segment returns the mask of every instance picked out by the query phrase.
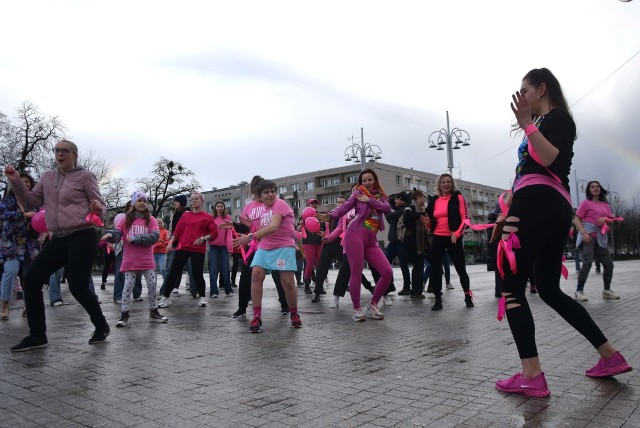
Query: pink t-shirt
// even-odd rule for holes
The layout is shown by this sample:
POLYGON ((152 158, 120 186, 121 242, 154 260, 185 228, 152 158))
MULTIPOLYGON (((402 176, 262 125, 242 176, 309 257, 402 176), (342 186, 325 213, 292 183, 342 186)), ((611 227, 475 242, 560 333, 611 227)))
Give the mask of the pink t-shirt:
POLYGON ((217 227, 218 233, 214 240, 209 241, 209 245, 219 246, 223 246, 227 247, 228 251, 231 252, 233 248, 231 243, 232 239, 232 234, 231 229, 222 228, 219 226, 223 224, 227 221, 231 221, 231 217, 229 215, 214 217, 214 221, 217 227))
POLYGON ((155 270, 155 264, 153 252, 154 246, 143 246, 128 242, 127 238, 131 238, 143 234, 147 234, 155 231, 159 231, 157 220, 151 215, 148 227, 144 218, 136 218, 128 229, 125 228, 125 222, 121 223, 118 228, 122 233, 123 249, 123 260, 120 268, 120 272, 136 271, 155 270))
POLYGON ((282 216, 280 224, 276 231, 262 238, 258 245, 258 249, 270 250, 278 248, 291 247, 295 247, 295 235, 294 214, 292 208, 283 200, 276 198, 273 206, 269 208, 264 207, 264 210, 259 220, 261 229, 270 225, 273 214, 278 214, 282 216))
POLYGON ((260 218, 264 210, 264 206, 262 202, 258 201, 252 201, 243 208, 241 215, 241 217, 247 217, 251 222, 251 231, 254 232, 260 229, 260 218))
MULTIPOLYGON (((437 221, 434 231, 434 235, 441 236, 451 236, 451 233, 448 222, 448 204, 452 195, 438 197, 435 202, 433 214, 437 221)), ((462 220, 467 219, 466 204, 461 194, 458 194, 460 216, 462 220)), ((455 232, 458 238, 461 236, 464 226, 463 222, 455 232)))
POLYGON ((576 216, 580 218, 582 222, 586 222, 590 223, 595 224, 598 219, 602 217, 614 217, 610 207, 609 203, 592 200, 585 200, 581 202, 581 203, 576 212, 576 216))

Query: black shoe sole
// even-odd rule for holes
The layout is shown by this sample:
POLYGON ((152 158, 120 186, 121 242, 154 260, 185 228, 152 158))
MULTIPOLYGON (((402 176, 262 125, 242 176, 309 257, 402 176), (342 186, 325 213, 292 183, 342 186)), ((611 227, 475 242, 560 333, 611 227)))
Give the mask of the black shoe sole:
POLYGON ((11 351, 12 353, 23 352, 48 347, 48 343, 43 343, 45 344, 36 345, 34 346, 17 349, 13 349, 12 347, 11 351))

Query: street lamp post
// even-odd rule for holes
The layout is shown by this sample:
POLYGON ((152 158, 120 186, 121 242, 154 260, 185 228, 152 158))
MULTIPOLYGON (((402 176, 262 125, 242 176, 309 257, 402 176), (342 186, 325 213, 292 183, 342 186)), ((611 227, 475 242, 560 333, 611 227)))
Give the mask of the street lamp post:
MULTIPOLYGON (((617 211, 619 200, 620 202, 621 197, 619 193, 614 191, 609 191, 609 195, 611 196, 611 202, 615 201, 615 205, 613 206, 617 211)), ((616 249, 614 233, 615 235, 615 223, 614 221, 611 225, 611 238, 613 250, 613 258, 615 258, 616 254, 616 249)), ((614 216, 620 213, 613 212, 614 216)))
POLYGON ((577 208, 580 204, 580 192, 583 191, 588 184, 588 181, 581 179, 577 179, 577 172, 578 171, 574 170, 574 178, 576 194, 577 202, 577 208), (580 184, 580 189, 579 187, 580 184))
POLYGON ((454 166, 453 155, 453 150, 462 148, 460 146, 469 146, 470 135, 466 131, 458 128, 454 128, 450 130, 448 110, 446 113, 447 125, 446 129, 443 128, 437 131, 432 132, 429 136, 428 141, 430 143, 429 148, 435 148, 438 150, 444 150, 443 145, 446 145, 447 155, 447 161, 449 173, 451 175, 454 166), (455 138, 455 146, 452 144, 455 138))
POLYGON ((353 143, 345 149, 345 161, 349 162, 360 163, 361 171, 366 170, 366 161, 368 157, 371 162, 382 158, 382 153, 381 149, 378 145, 374 145, 364 142, 363 129, 361 127, 361 136, 359 144, 353 141, 354 137, 353 136, 348 139, 353 143))

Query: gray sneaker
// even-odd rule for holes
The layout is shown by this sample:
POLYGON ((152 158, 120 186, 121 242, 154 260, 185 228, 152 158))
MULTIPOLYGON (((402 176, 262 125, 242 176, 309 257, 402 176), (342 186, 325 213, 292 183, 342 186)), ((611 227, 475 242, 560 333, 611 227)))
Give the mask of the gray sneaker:
POLYGON ((588 301, 588 299, 584 293, 583 291, 577 291, 575 294, 575 300, 578 301, 588 301))
POLYGON ((150 311, 150 315, 149 320, 151 322, 160 323, 164 323, 168 322, 168 318, 159 313, 158 309, 155 309, 150 311))
POLYGON ((612 290, 603 290, 603 294, 602 294, 604 299, 620 299, 620 296, 612 290))

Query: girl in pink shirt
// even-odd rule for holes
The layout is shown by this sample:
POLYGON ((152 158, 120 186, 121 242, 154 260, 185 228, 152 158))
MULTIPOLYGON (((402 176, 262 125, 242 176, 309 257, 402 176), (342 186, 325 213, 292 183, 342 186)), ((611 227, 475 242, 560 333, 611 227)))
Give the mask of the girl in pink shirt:
POLYGON ((437 195, 429 201, 426 212, 430 220, 433 237, 430 250, 429 261, 431 265, 431 274, 429 280, 429 286, 435 295, 436 301, 431 310, 442 310, 442 277, 441 273, 443 257, 446 250, 449 255, 460 278, 461 285, 465 293, 465 303, 467 307, 474 307, 469 277, 466 271, 462 238, 465 225, 462 221, 468 218, 466 202, 461 194, 456 188, 453 177, 446 173, 440 176, 436 182, 437 195))
POLYGON ((602 188, 598 181, 590 181, 587 185, 586 198, 577 209, 574 222, 579 233, 576 244, 581 250, 583 264, 578 276, 578 281, 575 299, 579 301, 588 301, 584 293, 584 287, 594 258, 599 259, 604 269, 603 278, 604 287, 603 294, 603 299, 620 299, 619 295, 610 289, 614 265, 608 249, 607 233, 602 233, 603 226, 607 223, 611 223, 614 216, 606 197, 608 193, 606 189, 602 188))
POLYGON ((218 297, 218 288, 217 284, 218 274, 220 272, 222 276, 226 295, 230 297, 234 295, 230 280, 229 263, 229 255, 232 251, 232 234, 231 229, 233 226, 231 217, 226 212, 226 207, 224 201, 219 200, 215 202, 213 216, 218 232, 217 236, 213 240, 209 241, 209 255, 208 262, 210 282, 210 297, 214 298, 218 297))
POLYGON ((255 239, 259 242, 252 262, 251 293, 254 316, 250 328, 251 333, 261 333, 261 307, 263 292, 263 284, 267 271, 279 270, 281 283, 285 293, 290 314, 291 326, 299 329, 302 325, 297 309, 297 292, 294 272, 296 271, 294 213, 287 203, 277 197, 277 186, 272 180, 264 180, 256 185, 256 194, 260 195, 264 210, 258 219, 259 229, 253 233, 242 235, 233 241, 234 247, 247 245, 255 239))
POLYGON ((131 209, 126 213, 125 220, 119 224, 115 225, 116 229, 107 232, 101 239, 116 242, 123 240, 123 258, 120 271, 124 273, 125 279, 124 290, 122 294, 122 311, 120 320, 116 323, 116 327, 124 327, 128 325, 129 317, 129 307, 132 301, 136 275, 139 271, 145 277, 148 289, 148 300, 150 315, 150 322, 157 322, 164 323, 169 320, 158 312, 156 301, 156 288, 157 284, 153 251, 153 247, 159 238, 159 229, 157 221, 151 214, 148 208, 146 195, 140 191, 135 191, 131 199, 131 209))

